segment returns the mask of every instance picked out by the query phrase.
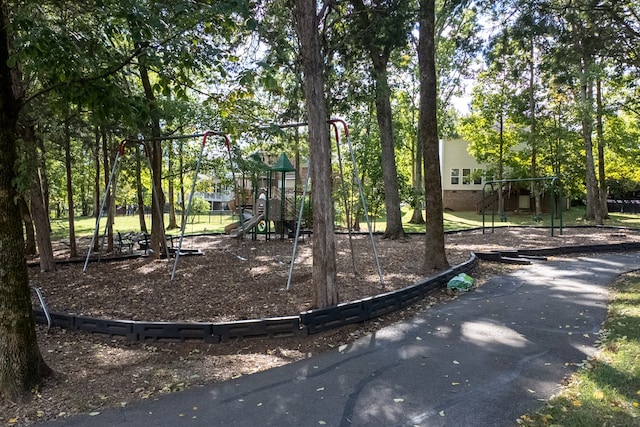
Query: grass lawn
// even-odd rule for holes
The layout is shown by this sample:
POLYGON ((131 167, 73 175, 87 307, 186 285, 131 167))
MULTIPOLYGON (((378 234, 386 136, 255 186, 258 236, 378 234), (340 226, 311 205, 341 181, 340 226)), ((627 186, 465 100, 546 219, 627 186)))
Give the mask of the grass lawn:
MULTIPOLYGON (((213 233, 223 232, 226 225, 234 220, 229 213, 212 213, 212 214, 191 215, 184 234, 213 233)), ((474 212, 444 212, 444 226, 446 231, 474 228, 483 227, 483 216, 474 212)), ((540 221, 535 221, 534 217, 530 214, 508 214, 505 222, 501 222, 497 215, 494 219, 493 226, 497 227, 506 226, 551 226, 551 218, 549 214, 545 214, 540 221)), ((609 219, 605 221, 605 225, 640 228, 640 215, 611 213, 609 219)), ((133 231, 137 233, 140 229, 138 216, 116 216, 113 230, 125 233, 133 231)), ((584 208, 572 208, 571 210, 563 212, 562 226, 593 225, 593 222, 583 220, 584 208)), ((78 217, 75 221, 75 231, 77 236, 90 236, 93 232, 95 225, 95 217, 78 217)), ((52 238, 56 240, 68 238, 68 218, 59 219, 52 219, 52 238)), ((425 225, 408 224, 411 217, 411 211, 403 208, 403 224, 405 232, 416 233, 424 233, 425 225)), ((386 217, 372 219, 372 227, 374 231, 381 232, 385 230, 386 224, 386 217)), ((492 213, 486 213, 484 219, 484 227, 492 227, 492 213)), ((150 215, 146 215, 147 228, 150 229, 151 221, 150 215)), ((560 224, 559 219, 554 219, 554 227, 558 228, 560 224)), ((168 233, 179 234, 180 230, 168 230, 168 233)), ((107 219, 103 218, 101 224, 102 231, 107 219)), ((361 227, 366 231, 366 223, 362 222, 361 227)), ((165 216, 165 224, 168 223, 168 216, 165 216)))
MULTIPOLYGON (((215 233, 223 232, 226 225, 233 221, 231 214, 227 213, 213 213, 211 214, 193 215, 189 218, 184 234, 215 233)), ((123 216, 119 215, 114 218, 114 231, 123 233, 140 231, 139 216, 123 216)), ((96 224, 96 219, 93 217, 77 217, 74 222, 75 232, 77 237, 92 235, 96 224)), ((69 226, 67 218, 51 219, 52 235, 52 239, 56 240, 68 238, 68 234, 69 226)), ((151 216, 146 214, 145 218, 147 229, 151 230, 151 216)), ((104 233, 104 229, 106 222, 106 218, 102 218, 100 226, 100 234, 104 233)), ((173 230, 168 230, 167 233, 176 235, 180 233, 180 228, 173 230)), ((165 224, 169 224, 168 215, 165 215, 165 224)))
POLYGON ((518 420, 518 424, 529 427, 540 426, 640 426, 640 272, 634 272, 619 279, 615 285, 613 298, 609 306, 608 318, 605 323, 599 353, 591 360, 584 362, 581 370, 573 375, 568 386, 560 394, 549 401, 538 411, 521 416, 518 420))

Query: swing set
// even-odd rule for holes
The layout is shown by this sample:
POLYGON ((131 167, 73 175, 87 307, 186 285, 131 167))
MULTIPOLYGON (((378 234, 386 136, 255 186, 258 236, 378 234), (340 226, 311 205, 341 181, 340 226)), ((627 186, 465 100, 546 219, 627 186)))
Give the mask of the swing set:
MULTIPOLYGON (((143 139, 125 139, 119 144, 114 162, 101 204, 83 268, 83 272, 86 272, 99 231, 102 217, 112 186, 116 185, 119 173, 121 161, 125 156, 127 147, 139 146, 143 149, 151 177, 151 182, 155 183, 150 158, 150 150, 149 143, 155 141, 184 140, 198 138, 202 138, 201 144, 184 219, 182 223, 178 245, 177 249, 173 251, 175 258, 171 279, 173 280, 178 261, 182 251, 182 245, 186 226, 191 211, 196 182, 200 169, 207 139, 211 137, 220 137, 224 138, 227 151, 231 160, 230 142, 227 135, 218 131, 209 130, 203 133, 143 139)), ((172 251, 167 248, 167 237, 164 233, 164 224, 158 229, 162 230, 161 251, 164 250, 164 255, 169 261, 172 251)), ((163 220, 163 209, 160 205, 155 185, 152 185, 152 195, 157 211, 157 217, 163 220)), ((108 218, 105 228, 105 235, 112 219, 108 218)))
MULTIPOLYGON (((236 196, 239 190, 229 136, 221 132, 209 130, 203 133, 143 139, 125 139, 119 145, 97 218, 82 272, 87 270, 94 245, 98 236, 102 215, 105 209, 111 187, 116 185, 121 159, 125 156, 127 147, 142 146, 153 183, 154 181, 150 158, 150 152, 149 143, 155 141, 184 140, 202 137, 196 168, 194 174, 184 219, 182 223, 177 249, 171 251, 167 247, 167 237, 164 232, 164 225, 160 227, 162 231, 161 250, 169 261, 174 254, 174 261, 170 280, 174 280, 179 258, 183 252, 182 247, 186 225, 191 211, 197 178, 200 170, 205 147, 209 138, 214 137, 224 138, 236 196)), ((348 207, 348 203, 344 177, 343 160, 340 147, 341 143, 340 132, 340 126, 346 139, 352 165, 353 179, 357 185, 362 206, 367 225, 380 283, 384 290, 384 284, 383 277, 365 198, 356 163, 354 152, 346 122, 340 119, 332 119, 327 122, 334 131, 336 141, 338 162, 342 185, 350 246, 354 273, 357 274, 353 244, 353 234, 348 207)), ((295 223, 294 243, 286 289, 290 289, 299 238, 302 232, 303 215, 309 186, 310 174, 309 162, 307 165, 307 171, 300 205, 295 223)), ((238 210, 240 218, 235 232, 229 234, 235 237, 243 237, 246 231, 256 228, 262 222, 266 224, 267 237, 270 231, 270 220, 264 212, 254 216, 252 221, 248 223, 242 216, 242 210, 238 210)), ((279 202, 284 204, 285 172, 295 171, 288 160, 281 165, 281 171, 277 166, 274 170, 281 173, 282 185, 282 192, 279 202)), ((274 125, 256 130, 268 130, 275 127, 282 129, 308 127, 308 123, 293 123, 274 125)), ((163 210, 159 203, 156 187, 152 184, 152 196, 156 206, 158 218, 163 218, 163 210)), ((284 220, 284 208, 281 204, 281 219, 284 220)), ((109 227, 112 218, 108 218, 105 228, 109 227)), ((267 204, 270 193, 267 191, 267 204)))

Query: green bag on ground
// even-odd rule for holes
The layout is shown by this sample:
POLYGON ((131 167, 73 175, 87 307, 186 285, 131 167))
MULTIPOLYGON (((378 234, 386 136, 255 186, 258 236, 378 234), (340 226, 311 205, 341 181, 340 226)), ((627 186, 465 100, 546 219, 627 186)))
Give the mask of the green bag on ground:
POLYGON ((458 292, 464 292, 468 291, 472 288, 474 283, 474 279, 470 276, 464 273, 460 273, 448 281, 447 285, 447 289, 458 292))

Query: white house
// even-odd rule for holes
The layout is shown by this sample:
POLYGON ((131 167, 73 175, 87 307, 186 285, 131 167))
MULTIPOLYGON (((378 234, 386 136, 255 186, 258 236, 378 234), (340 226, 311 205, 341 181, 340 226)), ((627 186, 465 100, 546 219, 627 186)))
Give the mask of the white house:
POLYGON ((443 194, 443 205, 445 210, 462 211, 477 211, 482 201, 482 190, 486 180, 484 176, 484 169, 467 150, 468 141, 461 139, 440 140, 440 164, 443 194))

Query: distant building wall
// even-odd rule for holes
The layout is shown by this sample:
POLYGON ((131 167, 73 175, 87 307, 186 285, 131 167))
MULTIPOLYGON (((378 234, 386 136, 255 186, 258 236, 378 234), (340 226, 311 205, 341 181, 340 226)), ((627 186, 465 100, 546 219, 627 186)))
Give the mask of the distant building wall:
POLYGON ((484 174, 484 168, 467 152, 468 142, 462 139, 450 139, 440 141, 441 174, 443 193, 443 203, 444 209, 456 211, 475 211, 478 205, 482 200, 482 189, 485 181, 484 174))
POLYGON ((443 190, 443 205, 445 210, 460 211, 476 211, 477 207, 481 204, 482 198, 482 190, 443 190))

